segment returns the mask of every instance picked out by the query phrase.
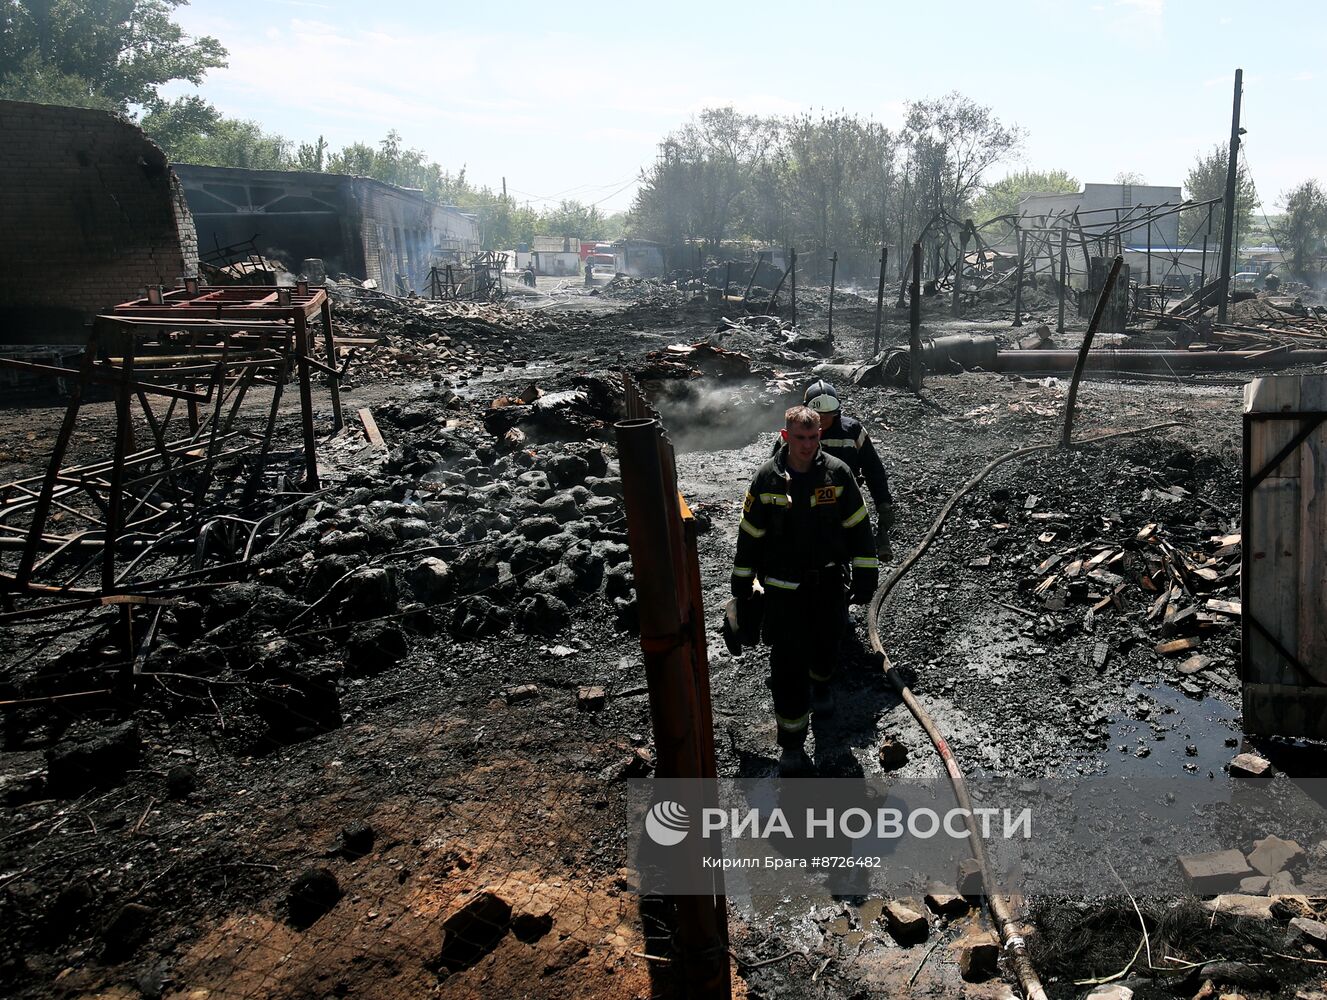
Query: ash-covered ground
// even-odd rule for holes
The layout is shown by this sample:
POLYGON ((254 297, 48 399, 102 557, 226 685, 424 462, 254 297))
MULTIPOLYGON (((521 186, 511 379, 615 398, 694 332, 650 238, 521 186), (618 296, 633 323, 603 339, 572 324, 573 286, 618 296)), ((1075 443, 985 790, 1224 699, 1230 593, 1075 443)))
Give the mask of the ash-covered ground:
MULTIPOLYGON (((125 690, 113 608, 5 625, 0 643, 0 697, 7 705, 0 765, 0 977, 7 995, 37 997, 682 996, 662 909, 631 891, 623 780, 652 772, 650 721, 613 427, 623 415, 622 371, 640 379, 676 446, 679 487, 698 516, 719 775, 770 776, 777 753, 763 648, 732 657, 713 631, 725 599, 743 491, 814 365, 869 356, 874 303, 843 294, 827 339, 823 289, 805 295, 797 331, 776 320, 739 320, 675 288, 621 281, 592 291, 553 283, 513 306, 444 305, 345 291, 336 296, 339 328, 388 338, 356 361, 345 408, 371 407, 387 447, 370 446, 356 420, 320 445, 326 492, 268 534, 241 580, 194 591, 168 608, 133 691, 125 690), (707 340, 725 351, 667 350, 707 340)), ((1173 420, 1178 426, 1067 450, 1051 449, 1002 464, 956 505, 940 533, 883 607, 880 638, 967 770, 1029 780, 1127 773, 1231 783, 1226 765, 1240 751, 1238 617, 1216 609, 1239 599, 1240 391, 1237 379, 1085 383, 1075 435, 1081 439, 1173 420)), ((1009 996, 1016 982, 1007 966, 962 978, 964 951, 991 926, 979 906, 930 912, 918 884, 912 896, 729 899, 737 996, 1009 996), (891 933, 883 906, 908 901, 928 925, 920 944, 891 933)), ((928 374, 921 398, 890 387, 840 387, 887 462, 899 514, 895 563, 921 540, 952 493, 1005 451, 1058 439, 1068 380, 973 373, 928 374)), ((1324 844, 1307 843, 1261 886, 1264 914, 1195 916, 1172 898, 1139 901, 1174 968, 1129 976, 1135 996, 1295 997, 1321 981, 1313 932, 1288 920, 1313 916, 1324 844)), ((943 781, 942 763, 866 648, 863 608, 839 667, 837 716, 814 729, 812 747, 821 775, 943 781)), ((1140 940, 1138 917, 1125 898, 1104 890, 1098 898, 1027 900, 1030 943, 1052 997, 1078 997, 1125 965, 1140 940)), ((39 472, 63 412, 54 406, 9 410, 0 435, 0 476, 39 472)), ((956 321, 929 303, 922 334, 987 333, 1013 339, 1006 315, 956 321)), ((1281 781, 1322 772, 1313 748, 1262 741, 1281 781)), ((85 458, 105 451, 114 411, 87 407, 74 447, 85 458)), ((884 344, 907 342, 906 313, 885 305, 884 344)), ((318 392, 320 432, 331 431, 327 398, 318 392)), ((1295 836, 1269 816, 1260 836, 1295 836)))

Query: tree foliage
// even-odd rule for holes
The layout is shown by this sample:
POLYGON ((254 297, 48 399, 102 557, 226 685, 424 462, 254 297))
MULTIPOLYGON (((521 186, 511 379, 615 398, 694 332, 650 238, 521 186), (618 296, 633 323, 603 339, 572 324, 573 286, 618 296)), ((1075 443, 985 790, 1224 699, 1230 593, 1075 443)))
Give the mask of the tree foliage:
POLYGON ((26 90, 28 100, 50 100, 87 106, 108 106, 127 113, 133 105, 145 106, 157 99, 157 88, 170 81, 186 80, 198 85, 209 68, 225 66, 226 49, 212 36, 190 39, 172 19, 174 11, 188 0, 0 0, 0 87, 7 93, 26 90))
POLYGON ((1290 270, 1297 277, 1308 280, 1316 274, 1321 275, 1321 264, 1314 265, 1315 258, 1320 258, 1327 249, 1327 194, 1315 179, 1309 179, 1284 194, 1285 213, 1277 234, 1281 251, 1290 256, 1290 270))
POLYGON ((1023 138, 1020 129, 1003 126, 988 109, 956 93, 909 105, 905 127, 896 134, 873 120, 839 111, 766 118, 739 114, 731 107, 708 109, 660 142, 658 160, 645 171, 628 220, 631 231, 670 243, 694 239, 713 249, 725 240, 746 239, 801 247, 813 254, 843 246, 866 246, 912 239, 938 210, 958 217, 969 211, 985 171, 1017 150, 1023 138))
MULTIPOLYGON (((1199 154, 1186 177, 1184 185, 1185 199, 1192 201, 1206 201, 1212 199, 1224 199, 1226 186, 1228 161, 1228 148, 1217 143, 1205 154, 1199 154)), ((1194 208, 1181 213, 1180 236, 1184 243, 1201 242, 1202 236, 1210 233, 1209 243, 1220 245, 1224 222, 1223 204, 1216 204, 1210 211, 1210 231, 1209 228, 1209 208, 1194 208)), ((1253 211, 1257 204, 1256 192, 1242 162, 1237 168, 1235 229, 1236 235, 1249 233, 1253 211)))
POLYGON ((1063 169, 1056 169, 1048 171, 1025 170, 1012 173, 997 181, 983 186, 981 193, 976 199, 973 208, 973 218, 979 225, 1001 216, 1017 214, 1019 200, 1029 195, 1046 194, 1077 193, 1081 188, 1079 181, 1063 169))
POLYGON ((957 216, 967 207, 987 169, 1016 152, 1021 146, 1024 134, 1017 126, 1005 127, 994 115, 991 108, 977 103, 957 92, 952 92, 939 99, 911 102, 908 106, 904 140, 918 151, 923 175, 934 178, 939 194, 936 202, 957 216))

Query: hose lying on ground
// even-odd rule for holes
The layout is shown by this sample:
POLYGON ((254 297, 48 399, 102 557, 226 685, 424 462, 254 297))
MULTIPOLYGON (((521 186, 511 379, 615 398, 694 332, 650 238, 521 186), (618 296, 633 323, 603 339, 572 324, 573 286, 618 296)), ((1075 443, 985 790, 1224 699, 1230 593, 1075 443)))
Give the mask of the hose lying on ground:
MULTIPOLYGON (((890 574, 874 593, 868 609, 868 633, 873 650, 879 654, 886 674, 915 718, 924 729, 943 760, 960 807, 965 810, 970 844, 980 870, 983 886, 989 888, 995 884, 990 876, 987 857, 973 818, 972 806, 963 775, 945 739, 890 660, 881 642, 879 630, 880 612, 889 593, 927 550, 956 504, 999 466, 1013 459, 1060 447, 1057 442, 1012 450, 994 459, 951 496, 922 540, 890 574)), ((1008 901, 1002 893, 988 890, 986 897, 1002 942, 1017 975, 1026 1000, 1047 1000, 1047 995, 1032 965, 1008 901)), ((1091 444, 1181 426, 1176 420, 1080 440, 1075 444, 1091 444)))

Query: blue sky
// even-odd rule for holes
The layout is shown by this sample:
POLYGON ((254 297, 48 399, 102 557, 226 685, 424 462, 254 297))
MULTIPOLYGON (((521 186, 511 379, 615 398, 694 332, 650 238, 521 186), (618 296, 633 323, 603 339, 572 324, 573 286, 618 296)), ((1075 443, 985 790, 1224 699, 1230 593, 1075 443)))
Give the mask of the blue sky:
POLYGON ((1246 159, 1268 212, 1290 187, 1311 176, 1327 182, 1327 65, 1327 5, 1309 2, 1102 0, 1081 3, 1035 0, 929 3, 667 3, 648 7, 606 0, 495 4, 347 0, 197 0, 176 15, 189 33, 214 35, 230 50, 230 67, 210 73, 198 91, 224 111, 304 142, 323 134, 334 149, 356 140, 375 142, 395 127, 409 146, 496 189, 505 175, 510 192, 539 206, 570 196, 614 212, 629 206, 639 168, 655 159, 657 141, 703 107, 730 104, 742 111, 765 114, 840 109, 898 126, 907 100, 959 90, 1028 132, 1022 159, 995 167, 988 180, 1020 168, 1065 169, 1082 181, 1111 181, 1121 170, 1141 173, 1149 183, 1179 185, 1200 150, 1228 142, 1234 69, 1243 67, 1246 159))

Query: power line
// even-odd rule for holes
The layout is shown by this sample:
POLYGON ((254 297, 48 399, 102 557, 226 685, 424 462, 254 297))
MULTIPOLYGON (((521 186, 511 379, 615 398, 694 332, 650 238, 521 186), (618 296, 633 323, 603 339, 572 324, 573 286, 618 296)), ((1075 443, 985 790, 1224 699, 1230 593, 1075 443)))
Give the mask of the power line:
MULTIPOLYGON (((543 196, 513 188, 509 189, 514 193, 538 201, 554 201, 566 195, 583 190, 589 192, 601 190, 621 184, 625 181, 629 184, 636 176, 634 172, 626 178, 620 178, 608 183, 598 185, 584 184, 577 185, 549 196, 543 196)), ((605 197, 612 197, 611 194, 605 197)))

